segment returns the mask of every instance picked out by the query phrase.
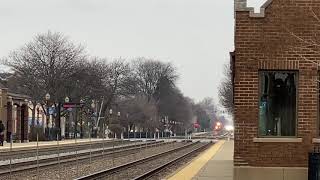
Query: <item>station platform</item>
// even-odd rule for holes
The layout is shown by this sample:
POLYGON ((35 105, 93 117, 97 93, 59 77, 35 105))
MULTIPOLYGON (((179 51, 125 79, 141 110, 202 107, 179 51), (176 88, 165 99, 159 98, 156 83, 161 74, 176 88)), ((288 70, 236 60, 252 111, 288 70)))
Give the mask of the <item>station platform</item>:
POLYGON ((234 141, 227 141, 221 140, 216 143, 188 164, 175 172, 166 178, 169 180, 233 180, 233 159, 234 141))
MULTIPOLYGON (((108 141, 112 141, 112 139, 105 139, 95 138, 91 138, 91 140, 89 139, 77 139, 75 142, 75 139, 73 139, 63 140, 59 141, 59 145, 69 145, 77 143, 78 144, 83 144, 93 142, 104 141, 102 140, 108 141)), ((12 149, 16 150, 19 149, 24 149, 33 148, 37 147, 37 142, 32 141, 34 142, 20 143, 12 143, 12 149)), ((38 146, 41 147, 46 147, 57 146, 58 142, 56 141, 39 141, 38 146)), ((5 141, 4 146, 0 146, 0 152, 3 151, 9 150, 10 148, 10 143, 6 143, 5 141)))

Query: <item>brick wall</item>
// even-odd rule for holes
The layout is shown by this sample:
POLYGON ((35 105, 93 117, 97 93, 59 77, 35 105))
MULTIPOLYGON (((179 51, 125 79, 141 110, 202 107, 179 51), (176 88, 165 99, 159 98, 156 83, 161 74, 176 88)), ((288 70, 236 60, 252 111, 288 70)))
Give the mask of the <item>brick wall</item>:
POLYGON ((307 153, 313 149, 312 138, 318 137, 318 81, 318 65, 312 61, 320 61, 320 1, 308 0, 269 0, 267 5, 262 14, 254 16, 250 8, 245 8, 245 0, 236 0, 235 9, 235 68, 234 91, 235 115, 235 159, 241 159, 251 166, 281 166, 294 167, 307 166, 307 153), (297 137, 302 138, 302 142, 286 143, 257 143, 253 142, 253 138, 258 137, 258 117, 259 113, 258 96, 258 70, 298 70, 298 99, 297 106, 298 112, 297 137))

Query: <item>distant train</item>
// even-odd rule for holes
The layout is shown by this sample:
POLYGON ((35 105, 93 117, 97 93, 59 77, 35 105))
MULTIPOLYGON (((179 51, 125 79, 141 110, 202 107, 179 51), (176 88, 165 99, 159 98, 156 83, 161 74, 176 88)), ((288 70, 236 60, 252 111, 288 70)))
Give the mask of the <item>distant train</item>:
POLYGON ((213 126, 213 135, 219 135, 221 131, 222 129, 223 131, 223 123, 219 121, 218 121, 214 123, 213 126))
POLYGON ((218 121, 214 123, 214 127, 213 130, 215 131, 219 131, 223 129, 223 124, 219 121, 218 121))

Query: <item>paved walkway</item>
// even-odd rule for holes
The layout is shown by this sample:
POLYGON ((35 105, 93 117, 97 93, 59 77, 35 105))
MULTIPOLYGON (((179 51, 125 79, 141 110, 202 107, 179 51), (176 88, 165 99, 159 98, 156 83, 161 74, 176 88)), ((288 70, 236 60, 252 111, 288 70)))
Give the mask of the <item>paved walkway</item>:
POLYGON ((233 180, 233 153, 234 145, 233 141, 219 141, 198 157, 185 167, 180 170, 168 179, 170 180, 233 180))

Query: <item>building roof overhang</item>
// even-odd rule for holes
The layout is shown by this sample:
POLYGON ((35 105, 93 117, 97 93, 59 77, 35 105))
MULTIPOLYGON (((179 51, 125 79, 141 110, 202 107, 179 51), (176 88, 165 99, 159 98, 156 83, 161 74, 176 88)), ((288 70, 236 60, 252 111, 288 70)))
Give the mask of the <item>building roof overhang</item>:
POLYGON ((235 0, 235 6, 234 4, 235 10, 235 12, 240 11, 244 11, 249 12, 249 16, 252 17, 256 17, 261 18, 265 17, 265 9, 271 4, 273 0, 268 0, 260 7, 260 11, 259 13, 255 13, 253 7, 247 7, 247 0, 235 0))
POLYGON ((20 94, 12 92, 9 91, 8 88, 0 88, 0 95, 1 97, 3 93, 7 95, 5 97, 9 98, 7 99, 11 98, 13 100, 11 101, 20 102, 25 102, 30 100, 31 98, 30 96, 22 94, 20 94))
POLYGON ((23 101, 31 99, 30 97, 26 95, 20 94, 9 92, 8 91, 8 96, 11 96, 13 100, 16 100, 23 101))

